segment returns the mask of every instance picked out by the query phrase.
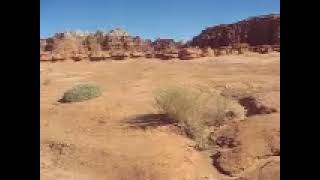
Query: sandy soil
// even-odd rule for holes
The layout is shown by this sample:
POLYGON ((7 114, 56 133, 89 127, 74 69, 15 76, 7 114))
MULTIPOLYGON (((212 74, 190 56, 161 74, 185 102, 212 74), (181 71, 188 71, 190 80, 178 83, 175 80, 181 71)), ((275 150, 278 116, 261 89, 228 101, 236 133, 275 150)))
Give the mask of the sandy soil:
POLYGON ((189 61, 163 61, 156 59, 132 59, 125 61, 84 62, 72 62, 40 63, 41 88, 40 92, 41 114, 41 142, 40 146, 41 158, 41 179, 54 180, 74 179, 79 180, 165 180, 175 180, 228 179, 222 174, 212 165, 212 160, 208 154, 197 151, 192 147, 193 141, 175 132, 175 128, 170 125, 157 121, 157 112, 153 106, 153 91, 160 87, 175 84, 185 85, 191 88, 208 88, 220 91, 231 89, 263 94, 276 94, 267 99, 275 98, 279 102, 280 80, 280 57, 278 53, 264 55, 254 54, 205 58, 189 61), (103 96, 88 101, 69 104, 62 104, 58 102, 65 91, 76 84, 87 82, 99 84, 103 90, 103 96), (136 118, 145 121, 145 123, 136 123, 136 118))

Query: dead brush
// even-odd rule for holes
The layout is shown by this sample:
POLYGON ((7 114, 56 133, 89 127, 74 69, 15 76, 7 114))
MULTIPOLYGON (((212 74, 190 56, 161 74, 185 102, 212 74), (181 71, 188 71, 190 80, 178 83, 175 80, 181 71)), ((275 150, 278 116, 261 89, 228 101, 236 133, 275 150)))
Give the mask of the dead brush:
POLYGON ((245 118, 245 109, 237 102, 222 96, 220 94, 203 90, 191 90, 177 86, 168 87, 159 89, 155 92, 155 107, 162 113, 167 115, 185 132, 187 136, 195 140, 199 149, 206 149, 210 144, 209 136, 213 127, 222 125, 225 121, 232 120, 240 120, 245 118))

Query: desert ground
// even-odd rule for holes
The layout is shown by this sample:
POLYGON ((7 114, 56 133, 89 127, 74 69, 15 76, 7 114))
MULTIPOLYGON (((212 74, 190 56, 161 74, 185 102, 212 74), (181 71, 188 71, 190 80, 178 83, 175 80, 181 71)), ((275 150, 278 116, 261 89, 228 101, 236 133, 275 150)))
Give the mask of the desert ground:
POLYGON ((280 53, 261 54, 253 53, 241 55, 230 55, 182 61, 184 60, 132 59, 122 61, 76 62, 71 61, 50 63, 40 63, 40 110, 41 122, 40 137, 41 167, 40 172, 42 180, 189 180, 242 179, 276 179, 279 173, 280 149, 274 148, 274 136, 280 136, 280 53), (205 88, 215 90, 230 96, 237 97, 241 94, 248 94, 260 98, 263 104, 274 108, 278 111, 271 113, 259 113, 248 116, 242 121, 229 125, 224 132, 223 128, 218 132, 241 143, 234 148, 220 146, 220 150, 224 156, 223 169, 230 169, 229 173, 225 173, 217 164, 212 156, 214 149, 207 151, 199 151, 195 149, 193 140, 179 133, 175 126, 162 120, 154 106, 154 89, 174 84, 193 88, 205 88), (59 102, 65 91, 75 85, 88 82, 98 84, 103 90, 102 96, 87 101, 72 103, 63 103, 59 102), (230 172, 234 172, 235 176, 230 176, 230 172), (232 152, 227 155, 224 151, 232 152))

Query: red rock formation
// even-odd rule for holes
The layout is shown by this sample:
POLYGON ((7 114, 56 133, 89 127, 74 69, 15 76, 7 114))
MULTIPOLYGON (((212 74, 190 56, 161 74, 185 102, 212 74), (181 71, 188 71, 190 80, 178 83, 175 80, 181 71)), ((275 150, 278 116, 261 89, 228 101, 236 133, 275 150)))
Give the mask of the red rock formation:
POLYGON ((177 42, 176 42, 172 39, 159 39, 155 40, 152 44, 152 45, 155 51, 162 52, 168 50, 175 49, 179 48, 179 46, 177 42))
POLYGON ((193 59, 201 56, 204 57, 234 54, 241 54, 249 50, 254 52, 263 53, 267 53, 271 51, 276 51, 280 52, 280 15, 268 15, 266 16, 259 16, 247 19, 233 24, 216 26, 208 28, 199 35, 195 37, 190 41, 184 44, 171 39, 158 39, 153 42, 150 40, 145 40, 137 36, 131 36, 125 31, 121 29, 117 29, 107 32, 98 31, 94 33, 69 32, 57 33, 52 37, 47 39, 40 39, 40 52, 50 52, 54 58, 48 58, 43 55, 42 60, 50 59, 54 60, 71 59, 78 61, 85 59, 98 60, 112 57, 115 59, 124 59, 128 57, 139 57, 167 59, 177 58, 180 56, 181 59, 193 59), (108 54, 107 56, 100 54, 108 54))
POLYGON ((191 42, 188 42, 190 46, 208 47, 217 48, 223 46, 229 46, 234 44, 243 43, 247 43, 252 46, 259 45, 280 45, 280 15, 275 15, 271 14, 273 15, 259 16, 250 18, 233 24, 222 25, 206 28, 208 29, 203 30, 201 34, 193 38, 191 42))

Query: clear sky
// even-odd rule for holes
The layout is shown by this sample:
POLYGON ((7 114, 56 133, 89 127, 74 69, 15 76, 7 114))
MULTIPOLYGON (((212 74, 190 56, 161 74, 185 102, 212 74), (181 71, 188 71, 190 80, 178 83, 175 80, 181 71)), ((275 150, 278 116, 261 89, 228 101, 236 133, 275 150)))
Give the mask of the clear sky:
POLYGON ((280 12, 280 0, 40 0, 40 36, 48 36, 54 33, 69 30, 86 30, 93 31, 99 29, 104 29, 109 30, 118 27, 126 29, 130 34, 152 39, 159 38, 173 38, 177 40, 188 40, 201 32, 204 28, 218 24, 231 23, 244 19, 250 16, 261 15, 280 12))

